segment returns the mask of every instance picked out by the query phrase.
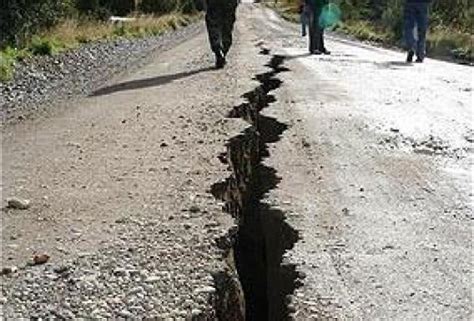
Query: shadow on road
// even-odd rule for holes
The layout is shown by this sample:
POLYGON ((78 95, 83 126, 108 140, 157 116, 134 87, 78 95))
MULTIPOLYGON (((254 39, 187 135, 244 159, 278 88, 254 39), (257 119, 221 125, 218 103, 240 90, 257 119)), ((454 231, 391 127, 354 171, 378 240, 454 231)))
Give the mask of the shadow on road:
POLYGON ((290 60, 302 58, 313 56, 309 53, 301 53, 303 54, 291 55, 284 55, 285 60, 290 60))
POLYGON ((211 67, 207 67, 191 71, 154 77, 129 81, 116 84, 106 87, 100 89, 92 93, 90 96, 94 97, 107 95, 118 92, 124 91, 135 90, 144 88, 160 86, 171 82, 177 80, 185 78, 200 73, 210 71, 215 69, 211 67))
POLYGON ((397 69, 402 69, 398 67, 413 67, 413 65, 414 64, 403 61, 388 61, 386 62, 376 63, 377 66, 382 68, 397 69))

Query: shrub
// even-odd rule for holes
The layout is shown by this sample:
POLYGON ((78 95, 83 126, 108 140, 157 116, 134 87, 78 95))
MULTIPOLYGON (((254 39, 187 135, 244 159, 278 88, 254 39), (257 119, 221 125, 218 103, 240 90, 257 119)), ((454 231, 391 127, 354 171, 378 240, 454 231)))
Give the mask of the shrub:
POLYGON ((195 10, 195 4, 194 0, 142 0, 140 7, 140 10, 146 13, 159 13, 157 14, 165 13, 173 11, 181 11, 185 13, 189 13, 195 10))
POLYGON ((159 1, 153 0, 143 0, 140 6, 140 10, 146 13, 160 13, 169 12, 177 9, 177 5, 176 1, 166 0, 159 1))
POLYGON ((52 55, 56 53, 61 50, 64 46, 61 45, 57 40, 35 36, 34 38, 33 36, 30 46, 30 50, 32 54, 37 55, 52 55))
POLYGON ((5 47, 8 43, 20 45, 24 43, 33 35, 40 31, 51 27, 58 23, 65 15, 70 14, 74 7, 72 0, 9 0, 3 2, 2 10, 0 10, 0 35, 0 47, 5 47))
POLYGON ((13 74, 14 66, 15 59, 4 52, 0 52, 0 81, 6 81, 12 78, 13 74))
POLYGON ((75 0, 76 4, 76 8, 80 14, 86 14, 90 16, 94 16, 101 19, 105 19, 113 15, 121 15, 119 16, 127 15, 135 9, 135 0, 75 0))
POLYGON ((391 0, 393 1, 391 5, 386 7, 383 11, 381 17, 381 25, 388 29, 393 34, 395 39, 401 39, 403 34, 403 0, 391 0))
MULTIPOLYGON (((2 7, 0 11, 0 48, 4 48, 10 45, 23 46, 28 42, 31 37, 40 33, 53 27, 66 18, 75 17, 90 19, 106 20, 112 15, 126 15, 135 10, 135 0, 7 0, 2 2, 2 7)), ((195 9, 195 0, 142 0, 141 4, 141 8, 144 12, 160 14, 167 13, 177 10, 186 13, 192 13, 195 9)))

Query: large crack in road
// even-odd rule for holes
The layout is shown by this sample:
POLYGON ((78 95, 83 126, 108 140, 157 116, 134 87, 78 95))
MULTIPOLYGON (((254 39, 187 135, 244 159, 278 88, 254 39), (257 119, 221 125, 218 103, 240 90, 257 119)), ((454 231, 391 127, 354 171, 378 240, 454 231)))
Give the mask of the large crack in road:
POLYGON ((2 290, 0 294, 0 319, 61 319, 256 320, 335 320, 424 319, 471 320, 472 312, 471 272, 472 268, 472 147, 472 87, 465 67, 427 59, 425 64, 403 65, 404 54, 354 42, 330 34, 326 40, 332 56, 306 55, 306 39, 296 36, 300 28, 282 21, 273 11, 259 5, 241 5, 236 23, 236 38, 225 70, 206 71, 213 62, 205 32, 200 32, 183 43, 149 57, 150 64, 106 81, 113 90, 93 97, 71 97, 71 101, 36 117, 3 127, 3 194, 30 202, 29 209, 2 209, 2 290), (34 255, 48 255, 48 263, 34 265, 34 255), (273 57, 264 46, 283 55, 273 57))
MULTIPOLYGON (((284 253, 293 247, 298 239, 298 233, 285 222, 285 213, 267 204, 263 201, 266 194, 277 186, 280 180, 275 169, 264 165, 263 160, 270 156, 267 145, 278 142, 288 126, 271 117, 264 116, 259 112, 277 100, 269 93, 281 86, 282 81, 275 76, 282 72, 289 70, 283 66, 285 57, 274 55, 266 66, 272 70, 255 76, 260 83, 255 89, 242 95, 247 101, 233 109, 228 117, 245 119, 251 126, 228 142, 226 155, 221 155, 220 159, 229 164, 231 174, 225 181, 214 184, 212 190, 214 196, 225 202, 225 211, 229 213, 237 220, 239 228, 233 246, 234 259, 244 294, 247 320, 285 320, 291 315, 288 296, 292 294, 298 283, 298 276, 294 264, 282 264, 284 253)), ((261 53, 265 55, 269 53, 269 49, 263 49, 261 53)))

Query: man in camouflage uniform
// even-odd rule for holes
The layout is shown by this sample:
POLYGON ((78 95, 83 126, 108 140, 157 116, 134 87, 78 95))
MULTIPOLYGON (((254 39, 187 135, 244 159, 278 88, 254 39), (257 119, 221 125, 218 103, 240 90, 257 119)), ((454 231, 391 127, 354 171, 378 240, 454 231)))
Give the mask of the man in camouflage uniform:
POLYGON ((216 57, 216 68, 223 68, 226 63, 226 56, 232 44, 232 33, 235 20, 236 10, 239 0, 205 0, 206 17, 206 21, 211 48, 216 57))

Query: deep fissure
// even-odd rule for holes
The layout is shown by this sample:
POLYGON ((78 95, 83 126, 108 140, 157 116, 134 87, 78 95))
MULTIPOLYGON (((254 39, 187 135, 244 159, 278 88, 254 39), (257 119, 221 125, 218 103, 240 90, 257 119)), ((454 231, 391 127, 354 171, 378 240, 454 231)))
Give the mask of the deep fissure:
MULTIPOLYGON (((269 156, 268 144, 278 142, 288 126, 271 117, 260 115, 261 111, 277 100, 270 92, 280 87, 283 82, 275 76, 288 69, 283 67, 284 57, 275 54, 267 65, 271 71, 256 75, 254 79, 259 81, 260 85, 242 96, 247 100, 242 104, 234 107, 228 117, 244 119, 252 125, 235 137, 231 138, 227 144, 227 151, 225 155, 219 155, 219 159, 230 166, 231 174, 224 182, 215 183, 212 187, 213 196, 225 202, 225 210, 233 216, 238 223, 238 230, 235 236, 233 247, 234 259, 242 288, 244 293, 246 310, 246 320, 285 320, 290 318, 291 313, 288 303, 288 296, 292 294, 298 285, 298 276, 294 265, 283 262, 283 256, 286 251, 292 248, 298 239, 298 233, 285 222, 285 213, 273 207, 263 201, 266 194, 277 186, 281 179, 277 174, 276 170, 263 164, 263 160, 269 156)), ((262 49, 261 54, 269 54, 269 49, 262 49)))

